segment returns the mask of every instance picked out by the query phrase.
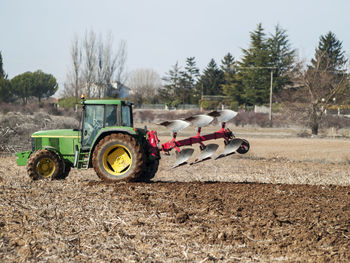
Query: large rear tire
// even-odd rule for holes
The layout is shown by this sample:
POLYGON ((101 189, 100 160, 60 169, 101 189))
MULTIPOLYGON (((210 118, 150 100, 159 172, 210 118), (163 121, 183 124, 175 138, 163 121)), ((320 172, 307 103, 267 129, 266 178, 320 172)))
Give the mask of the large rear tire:
POLYGON ((134 181, 139 178, 144 168, 143 155, 143 150, 138 142, 131 136, 119 133, 120 134, 112 134, 105 137, 98 143, 93 153, 92 164, 99 178, 106 182, 114 182, 123 180, 126 181, 134 181))
POLYGON ((30 177, 34 180, 44 179, 49 178, 55 179, 56 178, 61 174, 62 168, 62 164, 58 156, 54 153, 48 150, 39 150, 35 152, 30 156, 30 157, 27 164, 27 172, 30 177))

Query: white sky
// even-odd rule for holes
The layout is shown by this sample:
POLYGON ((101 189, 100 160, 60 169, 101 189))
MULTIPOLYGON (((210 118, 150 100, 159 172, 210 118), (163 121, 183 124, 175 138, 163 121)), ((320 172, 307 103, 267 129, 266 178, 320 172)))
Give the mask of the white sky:
POLYGON ((350 1, 342 0, 295 0, 291 1, 279 0, 248 0, 244 1, 228 0, 179 0, 173 1, 159 0, 36 0, 0 0, 0 48, 3 58, 4 68, 11 78, 26 71, 34 71, 40 69, 55 76, 62 88, 70 62, 69 52, 71 43, 75 34, 82 38, 85 31, 91 29, 103 35, 112 33, 116 50, 121 39, 127 41, 127 70, 131 71, 140 68, 152 68, 162 76, 178 61, 183 67, 186 57, 195 56, 197 64, 202 71, 213 57, 219 65, 224 55, 230 52, 236 58, 241 58, 241 48, 247 48, 249 44, 249 32, 254 31, 260 21, 266 33, 272 32, 277 23, 287 30, 292 46, 297 49, 300 57, 310 59, 313 55, 320 36, 331 30, 343 44, 346 54, 350 54, 350 1))

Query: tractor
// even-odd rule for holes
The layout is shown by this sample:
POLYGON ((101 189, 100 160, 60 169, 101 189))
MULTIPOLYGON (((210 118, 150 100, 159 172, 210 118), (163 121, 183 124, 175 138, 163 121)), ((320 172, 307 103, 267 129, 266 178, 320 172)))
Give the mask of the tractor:
POLYGON ((173 120, 159 123, 172 131, 173 139, 161 145, 155 131, 133 127, 132 103, 124 100, 110 99, 87 100, 82 95, 82 116, 79 129, 68 129, 39 131, 32 134, 32 150, 16 153, 18 165, 26 166, 28 175, 34 180, 47 178, 58 179, 63 179, 67 177, 72 167, 79 169, 93 168, 100 179, 107 182, 145 180, 151 179, 157 171, 162 152, 167 155, 174 148, 176 152, 176 160, 173 168, 187 163, 194 151, 192 148, 181 149, 181 147, 199 143, 201 154, 192 164, 210 159, 218 147, 217 143, 205 145, 204 141, 223 138, 225 145, 225 152, 216 158, 224 157, 236 152, 243 154, 249 151, 249 141, 242 139, 236 138, 230 130, 225 127, 227 121, 233 118, 237 113, 230 110, 214 111, 206 115, 196 115, 183 120, 173 120), (191 124, 198 127, 196 136, 181 140, 177 140, 177 133, 191 124), (212 122, 216 117, 221 123, 221 129, 211 134, 201 135, 201 129, 212 122))

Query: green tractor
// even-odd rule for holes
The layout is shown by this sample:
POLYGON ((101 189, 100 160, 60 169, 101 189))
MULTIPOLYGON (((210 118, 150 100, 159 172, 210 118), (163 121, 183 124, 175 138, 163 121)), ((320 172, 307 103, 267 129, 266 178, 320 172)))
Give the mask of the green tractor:
POLYGON ((46 178, 59 179, 64 179, 73 167, 80 169, 87 169, 93 167, 99 177, 106 182, 114 182, 120 180, 146 180, 153 177, 158 168, 159 161, 159 151, 157 147, 158 140, 156 132, 133 128, 132 103, 120 100, 87 100, 83 99, 82 103, 83 107, 81 124, 79 129, 67 129, 44 131, 39 131, 32 134, 32 150, 16 153, 18 165, 26 165, 28 175, 34 180, 46 178))
POLYGON ((207 145, 203 143, 210 140, 224 139, 224 152, 214 159, 218 159, 235 153, 244 154, 251 148, 247 140, 235 137, 232 131, 226 127, 226 123, 236 116, 237 112, 229 110, 215 111, 205 114, 196 115, 184 119, 165 121, 159 124, 166 127, 172 131, 172 139, 160 145, 156 131, 150 131, 146 129, 133 128, 132 103, 121 100, 82 100, 83 107, 81 124, 79 129, 73 129, 42 131, 32 133, 32 150, 16 153, 18 165, 26 165, 29 176, 34 180, 46 178, 60 179, 66 178, 72 167, 80 169, 87 169, 93 167, 99 178, 107 182, 113 182, 121 180, 138 180, 147 181, 153 177, 159 168, 160 151, 169 156, 170 151, 175 150, 176 158, 173 168, 186 164, 194 152, 193 148, 187 147, 199 143, 200 155, 191 164, 196 164, 212 158, 212 157, 220 145, 212 143, 207 145), (190 125, 197 127, 196 135, 178 141, 177 134, 190 125), (211 124, 215 118, 222 125, 218 131, 206 135, 201 134, 202 128, 211 124))

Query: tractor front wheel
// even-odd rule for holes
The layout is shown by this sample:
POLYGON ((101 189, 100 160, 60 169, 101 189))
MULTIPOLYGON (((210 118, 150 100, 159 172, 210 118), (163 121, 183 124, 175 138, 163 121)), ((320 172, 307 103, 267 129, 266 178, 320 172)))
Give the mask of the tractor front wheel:
POLYGON ((134 181, 140 176, 143 169, 143 155, 141 145, 131 136, 119 133, 121 134, 112 134, 105 137, 98 143, 93 153, 92 164, 99 178, 107 182, 114 182, 122 180, 129 181, 134 181))
POLYGON ((53 178, 54 179, 58 177, 59 176, 62 169, 62 165, 60 160, 56 154, 48 150, 40 150, 35 152, 30 156, 30 157, 27 164, 27 172, 30 177, 34 180, 49 178, 53 178))

